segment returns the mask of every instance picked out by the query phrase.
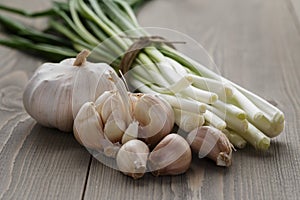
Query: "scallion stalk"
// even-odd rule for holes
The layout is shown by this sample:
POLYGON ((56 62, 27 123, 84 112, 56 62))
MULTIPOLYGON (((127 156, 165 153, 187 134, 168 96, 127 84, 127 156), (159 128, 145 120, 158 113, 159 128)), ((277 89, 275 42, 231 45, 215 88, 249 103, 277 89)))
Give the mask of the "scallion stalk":
MULTIPOLYGON (((284 129, 284 115, 280 110, 260 97, 219 75, 182 53, 164 44, 147 46, 140 51, 131 67, 130 71, 125 76, 130 87, 141 92, 154 94, 169 102, 178 116, 187 116, 191 113, 191 120, 195 118, 195 114, 205 118, 206 122, 220 130, 230 129, 226 136, 236 145, 244 144, 237 134, 241 136, 256 148, 266 150, 270 144, 270 138, 279 134, 284 129), (182 115, 177 113, 185 113, 182 115)), ((121 70, 120 61, 126 51, 135 41, 135 37, 146 37, 151 35, 140 26, 132 8, 144 1, 140 0, 132 0, 128 1, 120 0, 70 0, 66 3, 54 2, 53 8, 43 11, 32 13, 2 5, 0 8, 13 13, 29 17, 36 17, 47 16, 50 20, 50 27, 56 34, 41 32, 4 17, 0 16, 0 23, 9 31, 19 37, 4 40, 0 40, 0 44, 21 49, 27 48, 53 56, 64 57, 72 57, 84 47, 94 51, 91 55, 91 60, 106 62, 114 65, 116 71, 121 70)), ((177 119, 180 125, 185 120, 177 119)))
POLYGON ((247 142, 246 140, 234 131, 228 129, 225 129, 221 131, 226 135, 229 140, 234 146, 235 147, 239 148, 240 149, 244 148, 246 146, 247 142))

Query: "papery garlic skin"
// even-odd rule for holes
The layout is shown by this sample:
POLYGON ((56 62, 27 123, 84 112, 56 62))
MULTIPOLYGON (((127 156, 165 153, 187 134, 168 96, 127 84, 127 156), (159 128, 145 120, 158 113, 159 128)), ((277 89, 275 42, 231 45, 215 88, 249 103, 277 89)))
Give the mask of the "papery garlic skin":
MULTIPOLYGON (((105 91, 113 89, 114 85, 109 79, 110 73, 116 73, 109 65, 102 63, 79 62, 80 66, 73 66, 74 62, 79 58, 69 58, 71 59, 66 59, 59 63, 46 63, 39 67, 29 81, 25 89, 23 96, 23 103, 25 108, 29 115, 42 125, 48 127, 55 127, 62 131, 68 132, 72 131, 73 125, 73 121, 81 106, 86 102, 91 101, 95 101, 97 97, 105 91)), ((81 56, 87 56, 87 52, 83 52, 81 56)))
POLYGON ((81 108, 75 118, 73 131, 76 139, 79 143, 89 149, 96 150, 103 153, 109 157, 115 157, 118 150, 119 146, 114 144, 108 139, 106 138, 104 134, 102 121, 99 115, 93 102, 86 102, 81 108))
POLYGON ((122 145, 117 155, 116 160, 119 170, 125 174, 134 178, 135 179, 141 178, 143 176, 147 169, 147 161, 149 153, 149 149, 147 145, 143 142, 139 140, 135 139, 129 141, 122 145))
POLYGON ((218 166, 230 166, 232 162, 232 150, 233 146, 229 141, 224 133, 223 133, 219 130, 213 127, 209 126, 203 126, 198 128, 197 128, 190 132, 186 138, 187 142, 191 145, 193 152, 197 153, 199 158, 202 158, 207 157, 215 161, 218 166))
POLYGON ((155 176, 164 175, 176 175, 184 173, 187 171, 191 163, 192 157, 191 149, 189 145, 184 138, 177 134, 172 133, 163 138, 153 150, 150 154, 148 159, 148 163, 149 169, 155 176))
POLYGON ((131 122, 125 131, 122 137, 122 144, 124 144, 129 141, 135 139, 137 139, 138 135, 139 122, 138 121, 135 121, 131 122))
POLYGON ((100 141, 104 140, 103 125, 99 115, 96 110, 93 102, 87 102, 82 106, 77 115, 74 121, 74 130, 73 128, 74 135, 77 141, 81 144, 85 146, 86 148, 97 149, 99 150, 104 148, 103 147, 100 141))
MULTIPOLYGON (((129 124, 132 120, 131 116, 126 113, 128 108, 126 108, 126 104, 124 104, 124 100, 121 97, 119 91, 108 91, 100 95, 96 101, 96 109, 99 113, 101 119, 104 125, 104 133, 107 138, 113 143, 120 142, 121 144, 121 140, 123 135, 129 124)), ((127 91, 126 94, 127 96, 127 91)))
MULTIPOLYGON (((153 95, 137 93, 128 93, 123 87, 117 90, 107 91, 105 92, 97 98, 95 105, 104 126, 104 134, 112 143, 120 142, 124 143, 131 139, 139 138, 151 146, 155 146, 163 137, 170 133, 174 125, 175 118, 173 110, 168 103, 153 95), (124 136, 125 131, 127 130, 131 123, 132 126, 129 135, 124 136)), ((120 85, 124 84, 124 82, 115 82, 120 85)))

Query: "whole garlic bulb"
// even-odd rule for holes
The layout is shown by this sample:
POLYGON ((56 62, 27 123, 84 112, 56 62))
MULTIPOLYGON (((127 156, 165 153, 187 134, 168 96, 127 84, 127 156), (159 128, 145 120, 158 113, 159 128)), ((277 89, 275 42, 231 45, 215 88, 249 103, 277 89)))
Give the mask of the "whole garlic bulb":
POLYGON ((59 63, 46 63, 38 68, 30 80, 25 89, 23 96, 23 103, 25 108, 29 115, 33 117, 37 122, 47 127, 54 127, 66 132, 72 131, 73 125, 73 121, 81 106, 86 102, 91 101, 95 101, 97 97, 105 91, 113 89, 114 86, 109 79, 110 73, 115 73, 113 69, 108 65, 103 63, 92 63, 85 61, 90 51, 84 50, 75 58, 66 59, 59 63))
POLYGON ((177 134, 172 133, 163 138, 153 150, 150 154, 148 159, 148 163, 149 169, 155 176, 164 175, 176 175, 181 174, 187 171, 191 163, 192 157, 191 149, 189 145, 184 138, 177 134))

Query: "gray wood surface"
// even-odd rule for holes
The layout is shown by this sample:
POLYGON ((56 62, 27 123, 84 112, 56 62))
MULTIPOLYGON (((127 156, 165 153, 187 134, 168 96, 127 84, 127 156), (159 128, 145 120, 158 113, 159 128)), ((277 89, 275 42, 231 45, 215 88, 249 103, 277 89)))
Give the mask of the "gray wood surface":
MULTIPOLYGON (((0 199, 160 199, 299 199, 300 193, 300 124, 300 79, 300 3, 296 0, 250 0, 246 1, 234 0, 221 1, 217 0, 153 0, 144 6, 138 15, 142 26, 163 27, 173 29, 188 35, 204 46, 215 61, 222 75, 267 99, 275 101, 286 114, 286 129, 280 136, 272 140, 271 148, 266 152, 258 152, 250 147, 233 153, 233 166, 227 169, 216 167, 212 161, 194 159, 190 170, 185 175, 169 177, 154 177, 148 173, 143 179, 135 181, 105 166, 90 156, 88 152, 76 142, 72 135, 39 126, 25 112, 22 105, 22 89, 35 68, 41 64, 40 60, 8 48, 0 47, 0 199)), ((7 4, 35 10, 49 6, 51 0, 27 0, 25 5, 23 0, 2 0, 7 4)), ((33 25, 39 27, 44 23, 37 21, 33 25)), ((191 52, 191 56, 197 57, 197 51, 191 52)))

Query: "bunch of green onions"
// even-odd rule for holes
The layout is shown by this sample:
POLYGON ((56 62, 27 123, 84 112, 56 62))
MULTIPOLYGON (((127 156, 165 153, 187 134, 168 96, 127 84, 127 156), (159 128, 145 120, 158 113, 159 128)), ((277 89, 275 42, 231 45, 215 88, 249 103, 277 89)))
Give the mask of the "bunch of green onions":
MULTIPOLYGON (((158 45, 154 43, 142 49, 137 55, 129 71, 125 76, 129 85, 141 92, 155 94, 170 103, 174 110, 177 124, 181 126, 181 122, 193 125, 202 121, 223 131, 234 146, 242 148, 248 142, 257 149, 264 150, 268 149, 270 145, 270 138, 276 136, 281 133, 284 127, 284 115, 280 110, 265 100, 236 84, 224 78, 166 44, 162 42, 158 45)), ((0 9, 29 17, 49 17, 49 28, 42 32, 0 15, 0 23, 12 36, 7 39, 0 39, 0 44, 19 49, 25 49, 43 56, 50 61, 58 61, 67 57, 74 57, 83 49, 93 50, 92 57, 98 61, 110 63, 117 71, 121 70, 120 64, 125 52, 136 42, 136 38, 150 37, 149 33, 139 25, 133 9, 143 2, 139 0, 125 1, 121 0, 69 0, 68 3, 54 2, 52 8, 38 13, 31 13, 21 10, 0 5, 0 9)))

